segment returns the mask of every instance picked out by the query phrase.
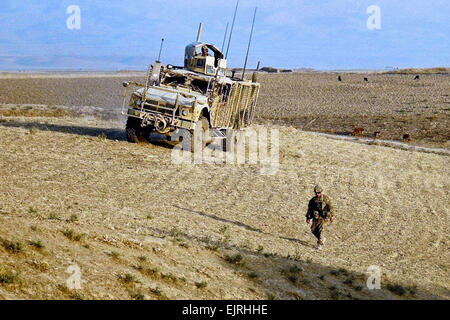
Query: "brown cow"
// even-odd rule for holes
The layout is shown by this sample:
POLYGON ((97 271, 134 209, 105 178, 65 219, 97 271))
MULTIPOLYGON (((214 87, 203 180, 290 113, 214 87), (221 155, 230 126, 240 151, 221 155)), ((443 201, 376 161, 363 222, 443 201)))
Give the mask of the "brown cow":
POLYGON ((356 127, 351 134, 352 136, 356 136, 361 135, 364 133, 364 128, 358 127, 356 127))

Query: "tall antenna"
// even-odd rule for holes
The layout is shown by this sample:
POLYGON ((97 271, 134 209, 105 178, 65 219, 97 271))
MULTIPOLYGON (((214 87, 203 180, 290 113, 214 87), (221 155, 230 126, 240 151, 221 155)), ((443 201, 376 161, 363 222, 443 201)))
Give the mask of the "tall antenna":
POLYGON ((197 36, 197 40, 195 41, 200 42, 201 40, 201 38, 203 30, 203 23, 200 23, 197 36))
POLYGON ((229 49, 232 36, 233 29, 237 11, 239 2, 239 0, 237 0, 237 2, 232 23, 232 27, 231 27, 229 39, 226 52, 225 57, 226 60, 227 58, 229 49))
POLYGON ((228 30, 229 23, 227 22, 225 33, 222 46, 221 50, 223 54, 224 46, 228 30))
POLYGON ((160 61, 161 54, 164 40, 164 38, 162 38, 161 41, 160 50, 159 51, 158 60, 156 61, 160 61))
POLYGON ((257 9, 257 7, 255 7, 255 8, 252 25, 251 32, 248 45, 247 52, 243 69, 242 78, 243 81, 244 79, 246 68, 247 61, 250 47, 252 38, 255 21, 257 9))

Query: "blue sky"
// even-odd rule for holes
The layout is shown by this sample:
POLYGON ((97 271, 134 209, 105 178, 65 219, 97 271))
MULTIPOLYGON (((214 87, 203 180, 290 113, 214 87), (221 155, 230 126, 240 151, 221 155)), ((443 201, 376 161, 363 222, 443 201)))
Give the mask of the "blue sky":
MULTIPOLYGON (((279 0, 240 0, 229 56, 229 67, 243 66, 254 8, 258 7, 257 17, 248 66, 253 68, 260 59, 262 66, 270 66, 292 68, 310 67, 320 69, 382 69, 388 66, 401 67, 421 67, 450 66, 450 0, 412 0, 408 1, 390 0, 303 0, 299 1, 279 0), (365 12, 370 5, 377 5, 381 11, 381 30, 369 30, 365 24, 370 15, 365 12)), ((202 40, 214 43, 221 48, 226 24, 232 21, 236 1, 196 0, 131 0, 127 1, 105 0, 90 1, 82 0, 2 0, 0 7, 0 69, 40 69, 60 68, 83 69, 143 69, 157 57, 161 38, 166 38, 162 54, 163 63, 182 65, 185 45, 195 40, 199 22, 205 23, 202 40), (81 30, 69 30, 65 24, 69 15, 65 12, 69 5, 78 5, 81 10, 81 30)))

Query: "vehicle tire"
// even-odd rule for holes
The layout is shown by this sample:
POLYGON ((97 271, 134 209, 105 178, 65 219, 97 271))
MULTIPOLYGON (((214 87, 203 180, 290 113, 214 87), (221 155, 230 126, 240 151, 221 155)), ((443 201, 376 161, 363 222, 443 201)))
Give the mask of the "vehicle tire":
POLYGON ((128 117, 126 125, 126 133, 127 141, 134 143, 140 143, 147 142, 147 137, 150 132, 149 128, 142 128, 141 125, 141 119, 133 117, 128 117))
MULTIPOLYGON (((177 129, 176 134, 171 137, 171 142, 177 142, 181 141, 182 149, 186 151, 194 152, 195 142, 195 138, 199 139, 207 135, 209 136, 209 122, 206 118, 202 116, 196 123, 196 129, 199 125, 203 131, 201 136, 195 137, 194 130, 190 130, 182 128, 177 129)), ((205 139, 202 139, 202 150, 207 146, 209 138, 205 139)))
POLYGON ((193 136, 192 131, 182 128, 178 128, 175 132, 171 137, 171 142, 181 143, 182 149, 185 151, 191 151, 192 153, 192 146, 193 136))
POLYGON ((209 129, 209 122, 206 117, 202 116, 201 116, 199 120, 196 125, 196 126, 201 125, 201 128, 203 132, 202 137, 203 137, 202 142, 202 149, 206 147, 207 144, 211 143, 212 139, 209 129))
POLYGON ((222 143, 223 152, 228 152, 232 151, 233 146, 234 148, 235 149, 238 142, 238 138, 236 132, 237 131, 233 129, 229 130, 231 129, 227 130, 226 131, 226 137, 222 143))
POLYGON ((209 129, 209 123, 206 117, 202 116, 201 116, 199 120, 196 123, 196 128, 200 128, 202 130, 202 134, 197 136, 196 137, 195 131, 190 131, 191 133, 190 140, 190 144, 191 152, 194 152, 194 149, 196 141, 195 139, 202 139, 201 143, 202 147, 202 151, 212 140, 209 129))

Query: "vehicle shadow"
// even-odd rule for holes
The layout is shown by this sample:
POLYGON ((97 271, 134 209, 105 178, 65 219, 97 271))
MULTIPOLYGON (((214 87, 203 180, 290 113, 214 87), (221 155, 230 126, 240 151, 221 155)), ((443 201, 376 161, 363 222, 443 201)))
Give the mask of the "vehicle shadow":
MULTIPOLYGON (((0 126, 29 129, 27 130, 36 129, 44 131, 49 131, 72 134, 81 136, 100 137, 114 141, 127 141, 125 130, 125 128, 104 128, 75 125, 68 125, 45 123, 34 121, 20 121, 10 120, 8 121, 0 121, 0 126)), ((173 142, 164 135, 155 132, 150 134, 144 141, 137 143, 142 146, 150 144, 169 149, 173 149, 178 142, 173 142)), ((212 145, 208 145, 207 148, 212 148, 212 145)))
POLYGON ((37 122, 33 121, 29 122, 15 121, 9 121, 5 122, 0 122, 0 126, 9 127, 30 129, 36 129, 46 131, 50 131, 80 135, 95 137, 104 136, 106 139, 113 140, 125 141, 126 139, 124 129, 118 128, 104 128, 84 126, 70 125, 65 125, 45 123, 37 122))

